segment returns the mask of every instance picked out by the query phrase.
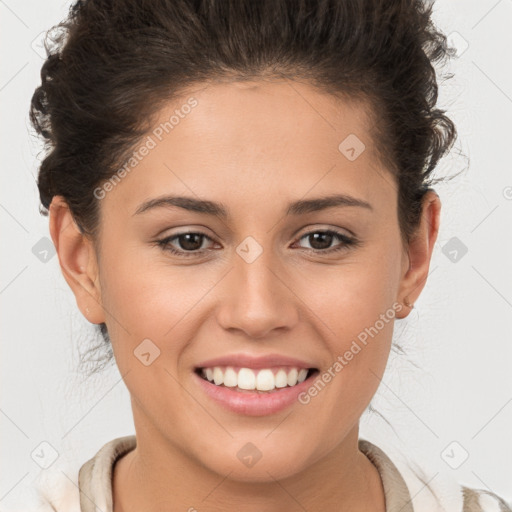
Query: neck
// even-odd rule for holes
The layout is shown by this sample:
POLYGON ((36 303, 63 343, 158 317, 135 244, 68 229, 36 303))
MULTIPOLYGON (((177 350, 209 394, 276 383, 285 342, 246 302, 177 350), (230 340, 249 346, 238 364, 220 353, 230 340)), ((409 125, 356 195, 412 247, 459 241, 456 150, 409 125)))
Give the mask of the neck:
POLYGON ((137 447, 118 460, 113 469, 112 486, 113 512, 158 511, 165 509, 171 510, 221 512, 228 510, 243 510, 247 512, 279 512, 283 510, 317 512, 360 512, 364 511, 385 512, 385 499, 381 479, 377 469, 359 449, 358 444, 359 425, 355 425, 335 448, 302 470, 278 481, 271 474, 263 481, 240 481, 211 470, 193 455, 139 417, 136 423, 137 447))

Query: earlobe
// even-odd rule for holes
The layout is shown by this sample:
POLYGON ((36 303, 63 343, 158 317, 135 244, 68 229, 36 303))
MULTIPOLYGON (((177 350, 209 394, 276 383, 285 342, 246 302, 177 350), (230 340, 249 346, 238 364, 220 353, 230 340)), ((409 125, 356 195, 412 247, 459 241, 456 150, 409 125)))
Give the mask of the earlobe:
POLYGON ((101 298, 101 291, 98 276, 98 266, 92 241, 80 230, 63 196, 54 196, 49 209, 50 215, 50 233, 57 252, 60 266, 64 277, 74 294, 79 308, 84 316, 92 323, 101 323, 105 321, 101 298))
POLYGON ((404 297, 403 302, 403 304, 407 307, 411 309, 414 309, 414 304, 410 303, 408 299, 408 297, 404 297))
POLYGON ((422 201, 422 214, 420 224, 409 244, 408 250, 406 256, 409 261, 408 267, 403 274, 399 290, 398 301, 404 304, 403 315, 397 315, 397 318, 405 318, 413 308, 426 283, 429 273, 430 262, 440 226, 440 218, 441 204, 439 196, 433 189, 429 189, 425 194, 422 201))

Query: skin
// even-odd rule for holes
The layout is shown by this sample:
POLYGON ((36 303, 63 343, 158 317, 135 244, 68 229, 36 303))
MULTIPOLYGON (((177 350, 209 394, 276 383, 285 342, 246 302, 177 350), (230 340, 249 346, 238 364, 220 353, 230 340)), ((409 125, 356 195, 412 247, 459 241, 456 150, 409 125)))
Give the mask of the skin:
MULTIPOLYGON (((380 165, 370 134, 365 105, 342 101, 297 81, 214 83, 193 92, 198 103, 101 202, 100 245, 81 235, 62 197, 55 197, 50 208, 50 229, 64 277, 75 294, 78 307, 91 323, 107 323, 117 364, 130 393, 138 446, 115 464, 113 483, 114 512, 173 510, 316 511, 385 511, 384 491, 377 469, 358 448, 359 421, 377 389, 386 366, 392 340, 393 320, 389 321, 308 405, 296 403, 281 412, 265 416, 246 416, 227 411, 206 397, 194 380, 193 369, 199 361, 236 352, 258 355, 271 352, 312 361, 322 373, 350 348, 352 341, 398 302, 397 318, 405 318, 411 310, 402 301, 415 302, 424 287, 439 226, 441 202, 434 191, 425 196, 420 227, 407 247, 401 243, 397 212, 397 188, 391 174, 380 165), (171 193, 220 202, 229 210, 230 219, 168 207, 155 208, 137 216, 133 214, 144 201, 171 193), (370 203, 373 210, 355 206, 336 207, 294 216, 284 215, 288 202, 336 194, 345 193, 370 203), (199 231, 210 237, 196 243, 204 253, 186 258, 171 254, 151 242, 179 233, 199 231), (322 245, 305 235, 332 228, 361 242, 326 255, 328 248, 344 244, 336 236, 322 245), (147 337, 160 348, 160 356, 147 367, 132 352, 147 337), (349 134, 356 134, 367 148, 352 162, 337 147, 349 134), (235 250, 248 235, 256 239, 264 252, 249 264, 235 250), (257 446, 263 457, 249 469, 236 456, 248 441, 257 446)), ((156 127, 186 100, 169 102, 159 113, 156 127)), ((186 240, 175 238, 171 247, 186 252, 186 240)))

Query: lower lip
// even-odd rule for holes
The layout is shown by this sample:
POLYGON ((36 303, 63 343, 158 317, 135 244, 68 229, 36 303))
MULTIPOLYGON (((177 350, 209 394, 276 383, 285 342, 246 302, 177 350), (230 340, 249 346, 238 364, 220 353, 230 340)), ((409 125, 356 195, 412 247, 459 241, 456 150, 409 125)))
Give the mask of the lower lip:
POLYGON ((236 391, 235 389, 224 386, 218 386, 204 379, 194 372, 194 376, 198 382, 199 386, 209 397, 229 411, 250 416, 261 416, 273 414, 284 410, 298 400, 298 395, 310 387, 312 381, 316 376, 317 372, 315 372, 308 378, 301 383, 291 387, 280 388, 276 391, 265 393, 236 391))

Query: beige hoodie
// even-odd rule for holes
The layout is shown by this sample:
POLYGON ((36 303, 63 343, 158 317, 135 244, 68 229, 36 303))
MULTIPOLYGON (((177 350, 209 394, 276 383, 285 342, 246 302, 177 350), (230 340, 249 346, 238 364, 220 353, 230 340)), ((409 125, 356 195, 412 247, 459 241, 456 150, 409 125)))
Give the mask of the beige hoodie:
MULTIPOLYGON (((434 483, 434 477, 428 483, 416 474, 405 470, 400 471, 384 451, 368 440, 359 439, 359 448, 377 468, 381 477, 385 493, 386 512, 512 512, 512 507, 494 493, 479 489, 472 489, 446 480, 434 483)), ((116 460, 136 447, 136 437, 132 435, 117 438, 107 443, 89 460, 81 466, 77 478, 78 484, 63 473, 60 478, 47 481, 38 488, 39 504, 34 507, 24 506, 18 510, 25 512, 112 512, 112 472, 116 460)))

